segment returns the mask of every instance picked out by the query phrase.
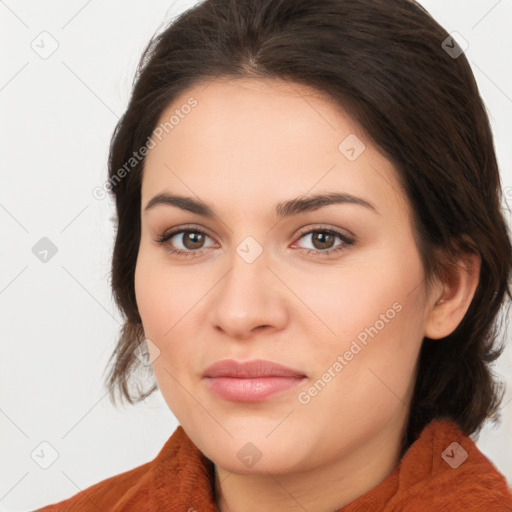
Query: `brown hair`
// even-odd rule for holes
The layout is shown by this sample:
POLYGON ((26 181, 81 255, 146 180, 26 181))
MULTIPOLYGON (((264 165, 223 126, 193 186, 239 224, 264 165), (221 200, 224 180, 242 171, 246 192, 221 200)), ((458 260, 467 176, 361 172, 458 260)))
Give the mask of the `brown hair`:
POLYGON ((395 166, 413 210, 415 234, 428 286, 445 272, 458 254, 467 251, 481 254, 480 281, 467 313, 453 333, 440 340, 424 339, 420 353, 415 387, 403 446, 407 448, 427 423, 440 416, 454 419, 466 434, 477 433, 487 418, 497 419, 504 386, 493 376, 491 364, 501 353, 499 311, 511 295, 512 249, 510 235, 501 209, 502 191, 489 120, 468 61, 446 31, 419 4, 409 0, 207 0, 183 12, 163 32, 152 37, 141 58, 128 107, 112 135, 109 158, 110 187, 116 203, 118 223, 112 263, 112 288, 116 302, 126 320, 112 357, 106 382, 114 404, 116 390, 130 403, 141 401, 157 389, 156 384, 132 398, 129 386, 132 374, 142 367, 134 353, 144 337, 134 291, 134 275, 140 239, 141 182, 144 158, 120 180, 119 171, 152 133, 164 109, 181 93, 194 84, 219 77, 279 78, 312 87, 330 96, 357 121, 369 138, 395 166))

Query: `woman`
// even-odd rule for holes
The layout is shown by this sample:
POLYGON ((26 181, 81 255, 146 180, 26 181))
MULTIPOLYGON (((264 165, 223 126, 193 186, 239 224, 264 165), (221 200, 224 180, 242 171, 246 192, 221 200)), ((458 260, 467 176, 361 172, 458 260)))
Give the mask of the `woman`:
POLYGON ((153 461, 98 483, 64 501, 40 510, 107 510, 238 511, 263 510, 354 511, 512 510, 512 498, 504 478, 472 441, 487 419, 496 419, 503 391, 488 367, 503 351, 496 318, 511 295, 512 246, 501 208, 500 180, 488 118, 467 60, 459 46, 419 4, 408 0, 208 0, 185 12, 147 45, 129 105, 113 136, 109 161, 109 185, 116 201, 118 224, 112 267, 112 288, 126 320, 107 379, 113 401, 118 390, 130 403, 147 397, 157 386, 136 395, 130 389, 130 377, 141 365, 141 348, 151 365, 159 388, 180 425, 153 461))

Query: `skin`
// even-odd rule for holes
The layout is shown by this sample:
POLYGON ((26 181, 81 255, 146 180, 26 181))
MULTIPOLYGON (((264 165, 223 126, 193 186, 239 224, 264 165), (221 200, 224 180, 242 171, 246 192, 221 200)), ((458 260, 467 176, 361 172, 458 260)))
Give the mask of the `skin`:
POLYGON ((379 484, 398 465, 400 441, 406 424, 415 377, 416 364, 423 337, 440 338, 452 332, 465 315, 478 283, 479 257, 472 255, 469 266, 462 262, 444 282, 437 281, 430 291, 426 289, 423 269, 414 239, 410 206, 396 178, 396 170, 341 108, 311 88, 278 80, 218 79, 192 87, 172 102, 160 118, 164 122, 192 96, 199 103, 147 153, 142 183, 141 238, 135 277, 136 297, 146 336, 152 343, 154 374, 166 402, 193 442, 215 465, 215 498, 221 511, 330 511, 340 508, 379 484), (300 386, 254 403, 229 401, 211 393, 201 376, 213 362, 227 358, 239 360, 266 359, 303 371, 308 377, 300 386), (353 203, 334 204, 279 220, 274 210, 277 203, 305 195, 333 192, 347 192, 373 203, 378 212, 353 203), (350 347, 353 340, 397 303, 402 307, 347 363, 307 404, 299 402, 298 394, 307 391, 350 347), (166 204, 143 210, 152 197, 165 191, 208 201, 218 216, 209 218, 166 204), (175 255, 154 240, 164 233, 192 222, 208 234, 202 242, 187 245, 183 231, 166 244, 185 251, 204 248, 197 257, 175 255), (331 255, 321 254, 345 243, 337 237, 323 242, 310 230, 330 227, 355 237, 356 242, 331 255), (352 162, 337 147, 351 133, 366 145, 364 151, 352 162), (250 264, 235 249, 248 235, 255 239, 263 251, 260 256, 250 264), (263 456, 251 467, 245 466, 236 453, 250 441, 263 456), (308 255, 301 248, 318 252, 308 255))

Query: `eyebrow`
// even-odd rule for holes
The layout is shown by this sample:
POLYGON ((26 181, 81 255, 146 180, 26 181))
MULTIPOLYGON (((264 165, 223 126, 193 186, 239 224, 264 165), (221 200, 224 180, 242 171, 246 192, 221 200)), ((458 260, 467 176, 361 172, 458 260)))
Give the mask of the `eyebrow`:
MULTIPOLYGON (((374 204, 362 198, 346 193, 330 193, 326 194, 319 194, 297 198, 279 203, 275 207, 275 211, 278 218, 283 218, 318 209, 333 204, 354 204, 362 206, 380 215, 374 204)), ((144 211, 148 211, 159 205, 171 205, 187 211, 211 218, 216 216, 215 211, 211 204, 200 200, 189 197, 165 193, 160 193, 153 197, 145 207, 144 211)))

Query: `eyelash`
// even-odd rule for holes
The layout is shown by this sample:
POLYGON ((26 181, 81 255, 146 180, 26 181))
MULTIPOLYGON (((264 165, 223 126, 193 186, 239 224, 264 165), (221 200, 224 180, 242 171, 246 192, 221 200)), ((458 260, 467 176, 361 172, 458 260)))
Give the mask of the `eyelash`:
MULTIPOLYGON (((327 233, 340 238, 344 242, 333 248, 323 251, 311 249, 299 248, 298 251, 308 256, 312 255, 321 256, 331 255, 335 253, 339 253, 355 243, 355 239, 333 228, 327 227, 318 227, 300 233, 298 239, 313 233, 327 233)), ((177 234, 189 232, 202 234, 210 238, 208 234, 196 226, 192 225, 182 227, 179 229, 160 235, 155 241, 160 245, 165 246, 166 250, 173 254, 188 257, 197 257, 201 256, 205 249, 201 249, 184 251, 179 249, 172 248, 166 243, 177 234)))

